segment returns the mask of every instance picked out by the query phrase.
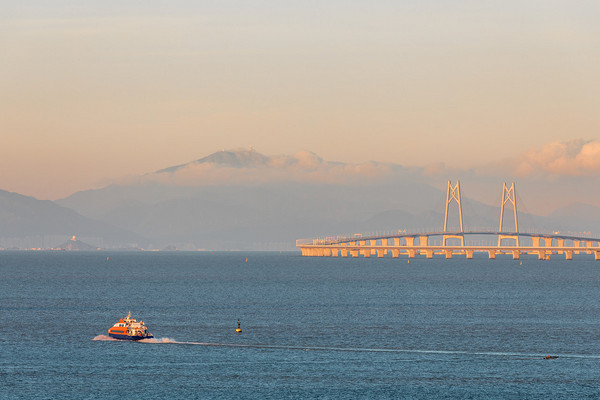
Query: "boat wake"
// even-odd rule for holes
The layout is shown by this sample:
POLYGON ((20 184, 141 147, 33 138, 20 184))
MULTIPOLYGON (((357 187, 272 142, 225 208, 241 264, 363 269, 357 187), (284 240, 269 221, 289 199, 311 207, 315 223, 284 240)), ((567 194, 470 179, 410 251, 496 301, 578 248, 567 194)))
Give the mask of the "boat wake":
MULTIPOLYGON (((227 343, 205 342, 178 341, 167 337, 160 338, 143 339, 136 341, 142 343, 192 345, 210 347, 227 347, 250 348, 268 349, 291 350, 314 351, 364 352, 403 353, 437 354, 450 355, 461 355, 516 358, 525 359, 540 359, 544 358, 545 354, 539 354, 512 352, 493 352, 473 351, 451 350, 435 350, 392 348, 367 348, 345 347, 311 346, 290 346, 280 345, 227 343)), ((583 358, 600 359, 600 355, 566 354, 558 354, 552 358, 583 358)), ((98 341, 121 341, 105 335, 98 335, 92 339, 98 341)))
POLYGON ((92 340, 97 341, 115 341, 118 340, 110 337, 111 336, 105 335, 97 335, 97 336, 92 339, 92 340))
POLYGON ((176 344, 180 344, 183 342, 179 342, 173 339, 167 338, 151 338, 147 339, 142 339, 137 342, 144 343, 167 343, 176 344))
MULTIPOLYGON (((200 342, 178 341, 166 339, 160 339, 155 343, 167 343, 215 347, 229 347, 252 348, 290 350, 315 351, 361 352, 398 353, 414 353, 427 354, 450 355, 458 355, 511 358, 528 359, 534 360, 538 359, 542 359, 548 355, 542 354, 512 352, 474 351, 452 350, 437 350, 417 349, 395 348, 377 348, 343 347, 315 346, 295 346, 256 344, 221 343, 211 342, 200 342)), ((559 354, 550 358, 583 358, 600 359, 600 355, 566 354, 559 354)))

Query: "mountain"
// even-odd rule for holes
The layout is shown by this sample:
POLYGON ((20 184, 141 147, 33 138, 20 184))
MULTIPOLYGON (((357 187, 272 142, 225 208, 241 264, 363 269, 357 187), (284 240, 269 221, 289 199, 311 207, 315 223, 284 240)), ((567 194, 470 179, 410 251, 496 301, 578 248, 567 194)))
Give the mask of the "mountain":
POLYGON ((199 248, 220 249, 294 249, 295 239, 326 233, 346 233, 378 228, 377 223, 368 223, 369 218, 383 209, 395 209, 398 205, 395 190, 389 191, 374 187, 367 190, 361 187, 278 183, 258 186, 214 186, 181 188, 155 183, 123 187, 111 186, 101 190, 80 193, 61 202, 89 215, 128 230, 143 234, 153 240, 152 244, 158 248, 175 243, 179 249, 199 248), (96 198, 113 198, 112 207, 108 207, 96 198), (90 204, 103 204, 95 209, 90 208, 90 204))
POLYGON ((85 238, 89 242, 99 246, 119 246, 136 244, 143 240, 142 236, 112 226, 104 222, 94 220, 83 216, 70 209, 58 205, 53 202, 0 190, 0 248, 26 248, 37 247, 48 248, 55 247, 75 234, 85 238))
POLYGON ((590 232, 596 232, 600 226, 600 208, 595 206, 583 203, 573 203, 571 205, 559 208, 554 211, 547 216, 547 219, 552 222, 555 230, 563 231, 590 232))
POLYGON ((209 163, 230 166, 235 168, 267 166, 271 158, 261 154, 251 149, 247 151, 225 151, 217 152, 205 157, 192 162, 159 170, 155 173, 173 173, 179 170, 193 165, 209 163))
MULTIPOLYGON (((355 165, 326 161, 311 152, 300 152, 292 156, 266 156, 251 150, 218 152, 197 160, 147 174, 125 184, 114 184, 101 189, 79 192, 57 202, 88 217, 97 219, 149 238, 149 246, 157 249, 174 246, 180 249, 295 249, 295 239, 315 236, 424 228, 439 229, 443 227, 445 192, 423 183, 419 172, 396 165, 372 162, 355 165)), ((464 197, 465 226, 496 226, 499 213, 495 208, 464 197)), ((454 226, 459 227, 455 212, 452 216, 454 226)))
MULTIPOLYGON (((55 202, 45 202, 6 192, 0 195, 0 238, 5 238, 0 247, 7 247, 6 237, 40 235, 54 235, 52 247, 75 234, 87 242, 100 247, 124 247, 123 243, 134 244, 150 249, 271 250, 295 250, 295 239, 343 234, 427 230, 441 230, 443 226, 446 194, 444 179, 437 189, 426 182, 440 179, 430 178, 423 169, 370 161, 359 165, 326 161, 312 152, 304 151, 291 155, 267 156, 251 150, 217 152, 191 162, 166 168, 99 189, 82 191, 55 202)), ((600 220, 600 209, 587 205, 572 205, 545 217, 519 212, 519 227, 521 231, 594 231, 600 220)), ((468 197, 463 192, 462 201, 464 229, 498 229, 499 207, 485 204, 468 197)), ((458 229, 457 207, 453 202, 449 215, 449 230, 458 229)), ((512 210, 507 209, 504 229, 512 230, 512 210)))

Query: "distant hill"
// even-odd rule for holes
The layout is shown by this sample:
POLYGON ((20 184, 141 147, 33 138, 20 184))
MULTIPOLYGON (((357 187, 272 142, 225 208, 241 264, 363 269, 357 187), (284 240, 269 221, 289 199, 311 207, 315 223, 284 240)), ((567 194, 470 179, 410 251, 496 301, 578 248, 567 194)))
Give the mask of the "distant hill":
MULTIPOLYGON (((313 153, 305 151, 292 155, 265 156, 252 150, 218 152, 188 163, 166 168, 117 184, 94 190, 82 191, 55 202, 44 202, 7 192, 0 192, 0 241, 0 247, 8 247, 7 237, 28 237, 32 235, 54 235, 50 248, 74 235, 98 247, 142 247, 151 249, 270 250, 295 250, 295 239, 343 234, 443 229, 445 191, 426 184, 425 171, 392 164, 372 162, 353 164, 326 161, 313 153)), ((545 217, 519 212, 520 231, 596 231, 600 217, 600 209, 587 205, 572 205, 545 217)), ((464 229, 498 229, 499 209, 462 195, 464 229)), ((451 210, 449 229, 459 229, 456 208, 451 210)))
MULTIPOLYGON (((295 239, 315 236, 361 232, 394 231, 400 229, 441 229, 443 225, 445 193, 422 182, 419 174, 399 166, 371 162, 360 165, 326 162, 312 152, 300 152, 293 156, 267 156, 251 151, 221 151, 189 163, 163 169, 127 184, 111 185, 101 189, 76 193, 57 202, 82 214, 148 237, 153 247, 175 246, 180 249, 295 249, 295 239), (219 176, 220 181, 204 181, 206 175, 219 176)), ((495 208, 464 197, 463 202, 465 226, 496 227, 499 211, 495 208)), ((454 225, 459 226, 453 213, 454 225)))
POLYGON ((579 203, 574 203, 568 206, 559 208, 552 212, 549 216, 552 217, 563 217, 583 219, 587 219, 593 221, 600 221, 600 208, 589 204, 579 203))
POLYGON ((97 247, 76 239, 76 236, 74 236, 69 240, 62 244, 57 246, 56 249, 60 249, 68 251, 89 251, 98 250, 99 248, 97 247))
POLYGON ((221 151, 189 163, 163 169, 127 184, 108 186, 102 189, 79 192, 57 202, 62 205, 73 209, 82 214, 148 237, 155 248, 173 245, 180 249, 295 249, 295 239, 310 236, 414 226, 419 218, 388 219, 382 224, 376 217, 380 212, 401 210, 404 216, 439 208, 434 203, 443 203, 443 194, 430 186, 410 179, 400 180, 386 177, 390 170, 402 171, 401 167, 369 162, 359 166, 325 161, 312 152, 300 152, 292 156, 266 156, 251 150, 237 151, 221 151))
POLYGON ((588 232, 597 232, 600 227, 600 208, 592 205, 581 203, 574 203, 568 206, 559 208, 546 217, 555 228, 555 230, 565 231, 588 232))
POLYGON ((70 209, 56 204, 50 201, 44 201, 14 193, 0 190, 0 248, 6 248, 55 247, 68 238, 76 234, 100 246, 121 247, 123 243, 131 244, 143 241, 143 237, 100 221, 95 220, 85 217, 70 209))

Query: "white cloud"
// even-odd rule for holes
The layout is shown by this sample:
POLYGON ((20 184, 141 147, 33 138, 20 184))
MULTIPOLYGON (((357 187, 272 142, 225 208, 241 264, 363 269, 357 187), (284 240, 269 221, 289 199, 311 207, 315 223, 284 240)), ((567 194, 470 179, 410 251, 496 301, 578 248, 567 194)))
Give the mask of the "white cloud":
POLYGON ((548 174, 554 176, 585 176, 600 173, 600 142, 596 141, 587 141, 579 139, 565 142, 551 142, 546 144, 539 149, 532 149, 517 158, 514 173, 520 177, 526 177, 531 175, 548 174))

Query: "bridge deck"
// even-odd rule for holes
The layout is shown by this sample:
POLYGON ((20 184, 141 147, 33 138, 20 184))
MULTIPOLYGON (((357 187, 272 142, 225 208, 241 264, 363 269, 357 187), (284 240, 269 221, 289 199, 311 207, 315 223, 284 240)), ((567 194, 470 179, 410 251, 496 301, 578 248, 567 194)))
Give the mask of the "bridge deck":
POLYGON ((464 255, 468 258, 472 258, 474 253, 482 252, 488 254, 490 259, 501 254, 512 254, 514 259, 518 259, 521 254, 536 254, 539 259, 547 259, 554 254, 564 254, 567 260, 571 260, 574 254, 594 254, 596 260, 600 260, 600 239, 596 238, 559 234, 548 234, 482 231, 472 231, 468 232, 437 232, 415 233, 402 233, 390 235, 379 235, 344 237, 329 237, 317 239, 297 240, 297 246, 301 249, 303 256, 315 256, 368 257, 374 255, 381 258, 391 252, 393 258, 403 254, 411 258, 421 254, 429 258, 437 254, 443 254, 447 259, 457 254, 464 255), (518 237, 530 237, 534 245, 529 246, 505 245, 494 246, 488 245, 472 245, 464 244, 464 237, 470 235, 494 235, 501 239, 514 239, 518 237), (459 238, 463 239, 461 245, 437 245, 428 243, 428 239, 433 236, 439 236, 459 238), (565 241, 572 241, 572 246, 565 246, 565 241), (419 244, 415 245, 416 240, 419 244))

